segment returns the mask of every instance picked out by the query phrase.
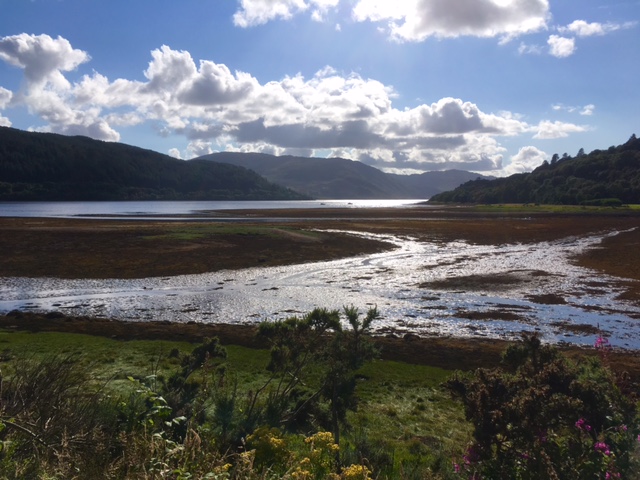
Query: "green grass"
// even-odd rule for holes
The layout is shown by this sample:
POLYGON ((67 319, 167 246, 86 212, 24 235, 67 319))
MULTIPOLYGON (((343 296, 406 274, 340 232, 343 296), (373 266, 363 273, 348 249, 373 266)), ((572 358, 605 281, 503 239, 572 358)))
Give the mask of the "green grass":
POLYGON ((387 361, 375 361, 363 367, 359 373, 363 377, 357 387, 360 400, 358 411, 352 414, 350 421, 354 428, 354 438, 365 435, 373 445, 378 445, 384 450, 393 452, 395 471, 407 464, 420 464, 425 468, 433 469, 442 460, 461 456, 463 449, 471 437, 471 429, 465 420, 461 406, 440 385, 453 373, 440 368, 387 361))
MULTIPOLYGON (((445 464, 450 466, 452 458, 459 458, 470 437, 470 426, 465 420, 461 405, 453 401, 441 385, 453 372, 433 367, 406 364, 398 362, 375 360, 362 368, 358 373, 357 395, 359 399, 358 410, 349 414, 350 428, 343 433, 343 443, 346 449, 363 451, 380 464, 389 463, 387 474, 411 468, 422 472, 446 469, 445 464)), ((169 354, 175 349, 188 354, 195 345, 183 342, 157 341, 124 341, 87 335, 46 332, 34 333, 18 331, 0 330, 0 370, 5 374, 11 374, 11 359, 26 356, 36 360, 59 354, 77 354, 92 368, 96 381, 108 384, 115 392, 124 393, 134 386, 127 377, 142 378, 154 374, 166 376, 179 367, 179 359, 169 354)), ((227 358, 227 379, 237 381, 239 393, 244 396, 262 386, 268 377, 269 351, 226 344, 227 358)))
POLYGON ((161 234, 154 234, 144 235, 142 238, 149 241, 162 240, 191 241, 218 236, 229 235, 252 236, 265 236, 274 237, 281 236, 283 231, 290 231, 307 236, 312 237, 317 236, 318 233, 283 227, 276 228, 268 226, 233 224, 217 224, 196 224, 169 228, 161 234))
POLYGON ((486 205, 477 205, 468 208, 474 211, 486 213, 543 213, 566 214, 610 214, 614 215, 623 212, 636 212, 640 211, 640 205, 623 205, 618 207, 598 206, 560 205, 522 204, 490 204, 486 205))

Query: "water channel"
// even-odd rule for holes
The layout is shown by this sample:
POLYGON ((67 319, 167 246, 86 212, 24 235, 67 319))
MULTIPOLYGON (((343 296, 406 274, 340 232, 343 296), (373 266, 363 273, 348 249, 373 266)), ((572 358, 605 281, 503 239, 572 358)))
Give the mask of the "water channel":
POLYGON ((388 335, 447 335, 514 339, 521 331, 538 331, 547 341, 593 344, 598 335, 607 335, 614 346, 640 349, 640 308, 616 298, 622 290, 620 279, 576 266, 570 257, 601 242, 602 236, 567 238, 550 243, 479 246, 460 242, 425 242, 406 237, 366 234, 395 244, 395 248, 385 252, 340 260, 281 267, 257 268, 192 275, 125 280, 65 280, 53 278, 0 278, 0 313, 12 310, 52 311, 134 321, 145 321, 250 323, 302 314, 316 307, 339 308, 352 304, 363 310, 376 304, 384 317, 374 325, 378 333, 388 335))

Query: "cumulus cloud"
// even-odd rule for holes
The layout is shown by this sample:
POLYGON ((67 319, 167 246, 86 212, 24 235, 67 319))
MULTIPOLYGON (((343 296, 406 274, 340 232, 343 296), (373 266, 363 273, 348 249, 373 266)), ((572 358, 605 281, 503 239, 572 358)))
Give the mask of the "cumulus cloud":
POLYGON ((549 156, 543 151, 533 146, 526 146, 519 149, 517 154, 512 157, 510 163, 505 168, 502 174, 506 175, 510 175, 518 173, 522 173, 530 171, 541 165, 549 156))
POLYGON ((533 138, 538 139, 551 139, 566 138, 572 133, 580 133, 588 131, 588 127, 574 124, 557 121, 553 122, 546 120, 540 122, 537 127, 534 127, 536 133, 533 138))
POLYGON ((263 24, 275 19, 282 19, 286 20, 302 12, 310 11, 313 19, 317 21, 321 21, 324 15, 328 10, 337 6, 340 0, 240 0, 240 7, 233 17, 234 25, 241 27, 249 27, 263 24))
POLYGON ((0 39, 0 59, 12 65, 23 69, 26 80, 31 84, 41 84, 49 82, 59 87, 65 87, 69 84, 61 72, 74 70, 81 64, 89 61, 90 57, 86 52, 72 48, 69 41, 59 36, 55 39, 47 35, 30 35, 23 33, 18 35, 4 37, 0 39))
POLYGON ((73 70, 91 59, 86 52, 73 48, 67 39, 61 37, 53 38, 48 35, 30 35, 25 33, 17 35, 0 38, 0 59, 23 70, 25 79, 24 90, 13 95, 13 101, 24 104, 30 112, 46 121, 47 125, 39 130, 75 135, 84 135, 104 140, 117 141, 121 136, 102 118, 100 109, 93 106, 74 106, 74 97, 71 84, 63 74, 73 70))
POLYGON ((168 155, 174 158, 178 159, 182 159, 182 156, 180 150, 176 148, 172 148, 168 151, 168 155))
MULTIPOLYGON (((0 114, 3 109, 7 107, 13 96, 12 92, 0 86, 0 114)), ((9 127, 12 125, 11 121, 7 118, 0 115, 0 126, 9 127)))
POLYGON ((549 15, 549 0, 458 0, 454 2, 450 0, 407 0, 392 2, 385 0, 359 0, 353 9, 353 17, 358 21, 387 22, 392 36, 399 40, 412 41, 421 41, 431 36, 442 37, 474 36, 483 37, 502 37, 511 38, 545 28, 549 15))
MULTIPOLYGON (((389 171, 410 171, 453 168, 495 172, 501 170, 506 149, 499 143, 499 138, 535 133, 535 138, 559 138, 586 128, 571 124, 544 122, 532 126, 518 115, 508 112, 487 112, 473 102, 449 97, 403 109, 393 106, 398 94, 392 87, 354 73, 345 75, 327 66, 308 78, 300 74, 262 83, 248 72, 232 72, 226 65, 207 60, 194 61, 190 53, 163 46, 153 51, 142 81, 119 78, 111 80, 96 71, 72 83, 63 74, 87 56, 78 56, 65 39, 59 39, 61 47, 75 60, 65 62, 60 59, 59 49, 50 48, 40 53, 54 57, 47 65, 57 65, 38 77, 45 81, 28 82, 21 95, 0 88, 0 109, 16 105, 23 105, 47 124, 41 130, 70 134, 79 134, 105 140, 119 140, 118 127, 148 123, 161 135, 181 135, 190 142, 183 152, 173 148, 169 153, 177 158, 190 158, 223 149, 285 154, 341 156, 366 162, 389 171), (47 80, 61 74, 65 82, 47 80)), ((26 69, 27 62, 22 61, 20 68, 26 69)), ((522 159, 517 165, 529 165, 522 159)))
MULTIPOLYGON (((359 22, 367 21, 386 24, 389 33, 393 38, 403 41, 421 41, 431 36, 442 37, 475 36, 482 37, 500 37, 507 39, 546 28, 550 16, 548 0, 455 0, 399 0, 392 2, 388 0, 357 0, 352 10, 352 18, 359 22)), ((234 25, 241 27, 249 27, 263 24, 276 19, 289 19, 304 12, 310 13, 312 19, 320 21, 324 19, 326 12, 338 6, 341 0, 239 0, 239 8, 233 17, 234 25)))
POLYGON ((192 158, 213 153, 214 151, 211 142, 201 141, 203 140, 197 140, 190 142, 187 148, 187 157, 192 158))
POLYGON ((555 35, 551 35, 548 40, 549 49, 549 53, 553 56, 560 58, 564 58, 570 56, 574 53, 576 49, 575 42, 575 38, 568 38, 555 35))

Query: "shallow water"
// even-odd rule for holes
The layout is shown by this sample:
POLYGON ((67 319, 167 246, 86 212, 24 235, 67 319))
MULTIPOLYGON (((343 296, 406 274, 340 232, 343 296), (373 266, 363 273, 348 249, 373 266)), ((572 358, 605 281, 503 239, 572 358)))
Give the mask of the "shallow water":
POLYGON ((0 312, 16 309, 42 311, 58 310, 68 314, 87 315, 136 321, 147 320, 248 323, 305 313, 316 307, 339 308, 352 304, 363 310, 376 304, 384 317, 374 325, 378 333, 515 338, 521 331, 539 331, 547 341, 593 344, 600 331, 616 346, 640 349, 640 308, 616 299, 620 292, 619 279, 573 265, 569 257, 599 243, 603 236, 563 239, 558 241, 529 244, 479 246, 460 242, 421 242, 413 238, 370 234, 364 235, 392 242, 397 248, 383 253, 340 260, 283 267, 258 268, 197 275, 129 280, 65 280, 49 278, 0 278, 0 312))

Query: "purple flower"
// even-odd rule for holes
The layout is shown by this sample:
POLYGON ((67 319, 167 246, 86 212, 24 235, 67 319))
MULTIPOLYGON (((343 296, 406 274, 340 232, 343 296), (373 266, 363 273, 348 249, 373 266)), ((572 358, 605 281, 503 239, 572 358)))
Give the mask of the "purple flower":
POLYGON ((591 430, 591 426, 587 424, 585 419, 584 418, 580 418, 575 424, 575 425, 578 429, 586 431, 590 431, 591 430))
POLYGON ((457 473, 457 474, 461 472, 461 466, 457 463, 455 463, 453 464, 454 472, 457 473))
POLYGON ((467 450, 466 454, 463 457, 465 464, 469 465, 473 463, 475 463, 479 460, 479 456, 477 452, 473 446, 470 446, 467 450))
POLYGON ((607 444, 603 442, 596 442, 594 445, 594 449, 602 453, 607 456, 611 455, 611 452, 607 444))
POLYGON ((601 337, 598 337, 594 345, 596 349, 605 350, 610 348, 609 341, 606 337, 599 336, 601 337))

